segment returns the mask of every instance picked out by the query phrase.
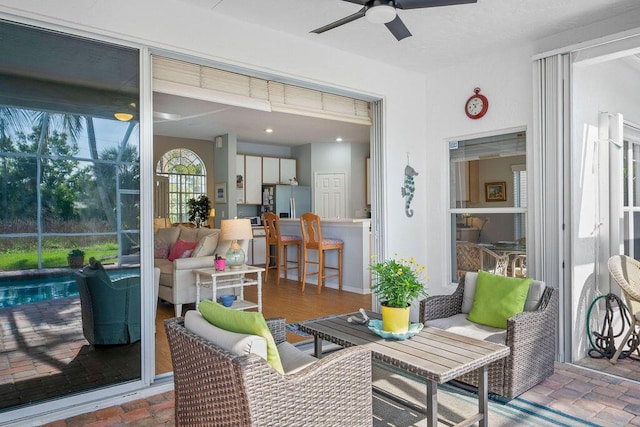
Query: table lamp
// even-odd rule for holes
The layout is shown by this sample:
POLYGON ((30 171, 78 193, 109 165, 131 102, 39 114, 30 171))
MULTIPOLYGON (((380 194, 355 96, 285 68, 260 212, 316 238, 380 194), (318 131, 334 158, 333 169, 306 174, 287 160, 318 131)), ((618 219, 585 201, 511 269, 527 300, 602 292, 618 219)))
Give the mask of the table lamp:
POLYGON ((211 208, 209 214, 208 225, 210 228, 214 228, 215 209, 216 208, 211 208))
POLYGON ((221 228, 220 239, 232 241, 231 245, 225 256, 227 261, 227 266, 231 269, 240 269, 244 265, 246 257, 244 252, 237 240, 245 240, 254 238, 253 237, 250 219, 230 219, 221 221, 221 228))

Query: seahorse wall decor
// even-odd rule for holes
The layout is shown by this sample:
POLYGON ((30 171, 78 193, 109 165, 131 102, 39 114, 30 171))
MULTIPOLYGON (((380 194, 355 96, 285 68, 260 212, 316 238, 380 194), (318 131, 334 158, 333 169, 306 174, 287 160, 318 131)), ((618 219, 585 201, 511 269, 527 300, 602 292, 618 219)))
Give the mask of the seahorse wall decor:
MULTIPOLYGON (((408 218, 413 216, 413 211, 410 207, 415 191, 415 181, 414 177, 418 175, 414 168, 407 164, 404 171, 404 185, 401 190, 402 197, 406 198, 405 203, 405 212, 408 218)), ((407 152, 407 160, 409 160, 409 155, 407 152)))

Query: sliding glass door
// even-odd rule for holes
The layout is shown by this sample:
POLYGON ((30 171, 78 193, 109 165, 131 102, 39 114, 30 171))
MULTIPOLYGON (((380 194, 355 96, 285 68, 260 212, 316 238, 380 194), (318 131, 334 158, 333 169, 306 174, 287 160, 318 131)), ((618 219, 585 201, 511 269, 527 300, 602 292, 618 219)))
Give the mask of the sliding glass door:
POLYGON ((0 20, 0 215, 0 320, 3 336, 0 354, 0 412, 134 380, 141 379, 140 314, 140 231, 139 54, 137 50, 0 20), (78 279, 80 270, 85 273, 83 281, 78 279))

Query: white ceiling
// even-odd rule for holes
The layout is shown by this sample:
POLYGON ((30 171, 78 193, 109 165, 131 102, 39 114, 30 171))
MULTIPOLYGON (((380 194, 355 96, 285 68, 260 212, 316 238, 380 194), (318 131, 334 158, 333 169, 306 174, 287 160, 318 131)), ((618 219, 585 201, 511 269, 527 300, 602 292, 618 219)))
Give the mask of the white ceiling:
POLYGON ((344 142, 369 143, 369 127, 349 123, 275 112, 266 112, 159 93, 154 93, 153 99, 154 107, 154 134, 159 135, 212 141, 215 136, 235 132, 238 141, 276 145, 292 146, 313 143, 335 142, 337 137, 341 137, 344 142), (162 113, 180 116, 178 117, 164 118, 162 113), (266 128, 272 128, 272 133, 265 133, 266 128))
MULTIPOLYGON (((398 14, 413 35, 398 42, 383 24, 372 24, 363 18, 321 34, 312 34, 310 31, 356 12, 363 6, 342 0, 181 0, 210 11, 214 20, 216 13, 309 40, 420 72, 450 65, 529 42, 542 39, 570 29, 587 25, 640 8, 639 0, 479 0, 477 3, 424 9, 399 10, 398 14)), ((290 145, 334 141, 337 136, 342 136, 345 141, 368 142, 370 130, 362 126, 277 113, 267 113, 165 95, 155 94, 154 99, 154 110, 184 116, 199 116, 175 121, 156 121, 154 128, 156 134, 180 137, 212 140, 214 136, 230 132, 236 133, 240 141, 290 145), (274 134, 263 133, 265 127, 273 127, 274 134)))

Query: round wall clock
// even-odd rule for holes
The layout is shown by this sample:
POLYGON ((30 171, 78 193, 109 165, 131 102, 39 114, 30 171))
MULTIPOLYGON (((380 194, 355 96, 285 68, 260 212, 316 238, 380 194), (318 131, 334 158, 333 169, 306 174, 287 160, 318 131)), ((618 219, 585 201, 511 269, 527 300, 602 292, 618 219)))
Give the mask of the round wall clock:
POLYGON ((467 101, 465 107, 465 112, 468 117, 472 119, 478 119, 484 116, 488 109, 489 104, 487 98, 479 93, 481 88, 475 88, 474 91, 475 94, 470 97, 467 101))

